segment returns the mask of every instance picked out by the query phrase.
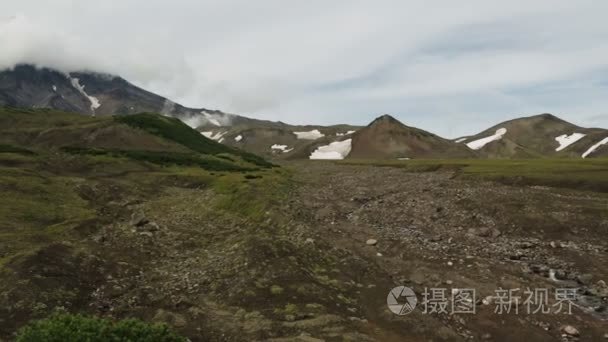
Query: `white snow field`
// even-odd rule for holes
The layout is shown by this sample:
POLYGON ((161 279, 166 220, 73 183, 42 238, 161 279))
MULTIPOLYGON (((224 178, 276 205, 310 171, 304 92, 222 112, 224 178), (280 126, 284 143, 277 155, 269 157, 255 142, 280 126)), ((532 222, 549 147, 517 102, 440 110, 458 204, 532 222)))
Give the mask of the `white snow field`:
POLYGON ((500 140, 506 134, 507 130, 506 128, 499 128, 494 135, 489 136, 484 138, 473 141, 466 144, 468 147, 474 150, 478 150, 482 148, 487 144, 493 141, 500 140))
POLYGON ((70 80, 73 87, 79 91, 82 95, 88 98, 91 104, 90 108, 94 113, 95 109, 96 109, 100 107, 101 105, 100 101, 95 97, 91 96, 86 93, 84 89, 84 85, 80 85, 79 80, 80 79, 76 78, 69 77, 70 80))
POLYGON ((608 142, 608 137, 607 137, 590 147, 586 152, 582 154, 582 158, 586 158, 589 154, 593 153, 596 149, 602 145, 607 144, 608 142))
POLYGON ((315 140, 325 136, 324 134, 319 131, 320 130, 315 129, 310 131, 304 132, 293 132, 297 137, 297 139, 310 140, 315 140))
POLYGON ((352 146, 352 139, 348 139, 341 141, 333 142, 328 145, 322 146, 317 148, 309 157, 309 159, 316 160, 339 160, 343 159, 350 153, 352 146))
POLYGON ((572 144, 576 142, 582 138, 586 136, 586 134, 578 133, 574 133, 570 135, 564 134, 554 138, 559 143, 560 147, 559 145, 556 149, 556 151, 560 151, 563 150, 572 144))
POLYGON ((293 150, 293 147, 292 149, 288 149, 288 146, 286 145, 273 144, 271 147, 272 150, 278 150, 284 152, 282 153, 287 153, 293 150))
POLYGON ((218 132, 214 134, 214 133, 210 131, 205 131, 207 132, 200 132, 202 135, 210 139, 221 142, 223 139, 222 137, 228 132, 218 132))

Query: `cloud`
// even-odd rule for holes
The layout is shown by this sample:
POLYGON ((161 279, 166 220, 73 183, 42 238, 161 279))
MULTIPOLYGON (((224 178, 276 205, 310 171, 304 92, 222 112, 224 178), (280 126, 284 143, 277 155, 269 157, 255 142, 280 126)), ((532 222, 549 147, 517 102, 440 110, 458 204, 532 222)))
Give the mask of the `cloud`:
POLYGON ((475 0, 459 3, 445 0, 409 1, 328 1, 315 0, 287 4, 279 0, 252 1, 238 0, 214 1, 109 0, 101 2, 58 0, 43 2, 31 0, 5 0, 1 6, 5 17, 0 17, 0 69, 21 62, 30 62, 67 71, 85 69, 118 74, 135 83, 188 106, 211 108, 262 118, 298 123, 348 123, 365 124, 378 114, 389 112, 406 122, 448 136, 464 135, 513 116, 550 111, 583 125, 607 125, 605 96, 608 62, 608 30, 604 17, 608 3, 589 0, 547 0, 502 2, 475 0))

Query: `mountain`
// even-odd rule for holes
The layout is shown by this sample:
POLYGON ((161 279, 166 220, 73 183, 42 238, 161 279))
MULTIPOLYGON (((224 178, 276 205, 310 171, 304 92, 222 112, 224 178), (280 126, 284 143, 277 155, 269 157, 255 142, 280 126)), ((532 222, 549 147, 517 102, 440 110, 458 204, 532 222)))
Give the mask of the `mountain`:
POLYGON ((519 158, 542 157, 596 157, 608 156, 608 144, 601 144, 608 136, 608 130, 599 128, 583 128, 563 120, 551 114, 542 114, 533 116, 514 119, 501 123, 473 136, 456 139, 455 141, 477 151, 482 157, 493 158, 519 158))
POLYGON ((248 118, 219 111, 202 108, 197 109, 185 107, 166 98, 140 88, 117 76, 93 72, 76 72, 64 73, 48 68, 40 68, 30 65, 18 65, 12 69, 0 71, 0 106, 9 106, 27 108, 48 108, 62 111, 99 116, 108 115, 124 115, 145 112, 152 112, 179 118, 193 128, 202 127, 215 127, 238 124, 264 124, 265 121, 248 118))
POLYGON ((130 115, 143 112, 160 113, 164 115, 178 118, 207 137, 225 144, 259 154, 279 158, 292 156, 296 150, 313 148, 316 140, 323 137, 338 137, 354 131, 359 127, 349 125, 323 126, 300 126, 277 122, 253 119, 216 110, 201 108, 197 109, 185 107, 166 98, 140 88, 117 76, 93 72, 76 72, 64 73, 48 68, 38 68, 31 65, 18 65, 14 68, 0 72, 0 106, 9 106, 23 108, 45 108, 94 116, 123 115, 130 115))
POLYGON ((351 151, 348 158, 405 158, 462 158, 475 157, 475 153, 465 146, 443 138, 426 131, 416 128, 407 126, 389 115, 383 115, 372 122, 366 127, 353 134, 351 151))
POLYGON ((580 127, 549 114, 520 118, 501 123, 475 135, 454 140, 448 140, 423 130, 407 126, 387 115, 380 117, 364 128, 348 125, 321 126, 317 125, 292 125, 281 122, 264 121, 204 108, 189 108, 136 86, 118 76, 93 72, 73 72, 65 73, 47 68, 40 68, 30 65, 18 65, 12 69, 0 71, 0 105, 22 108, 45 108, 99 117, 114 115, 131 115, 144 112, 157 113, 179 119, 211 140, 267 157, 293 159, 392 158, 466 158, 471 157, 504 158, 559 157, 608 157, 608 131, 604 129, 580 127))
POLYGON ((271 163, 253 154, 218 143, 205 137, 178 119, 157 114, 142 113, 130 115, 92 117, 46 109, 34 109, 4 108, 0 107, 0 146, 4 148, 8 147, 25 148, 35 151, 58 151, 70 154, 95 156, 122 157, 152 164, 197 166, 203 169, 218 171, 242 171, 273 167, 271 163))

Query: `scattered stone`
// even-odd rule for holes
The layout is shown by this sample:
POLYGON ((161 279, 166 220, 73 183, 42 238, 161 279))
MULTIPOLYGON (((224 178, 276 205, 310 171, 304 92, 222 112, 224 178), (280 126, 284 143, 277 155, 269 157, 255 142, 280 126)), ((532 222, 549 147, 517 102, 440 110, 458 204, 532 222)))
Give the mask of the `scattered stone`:
POLYGON ((145 216, 143 212, 134 212, 131 217, 131 225, 138 227, 142 226, 148 223, 149 221, 145 216))
POLYGON ((138 233, 142 236, 153 237, 153 233, 149 231, 143 231, 138 233))
POLYGON ((560 329, 561 332, 570 336, 575 336, 573 337, 579 336, 579 331, 574 326, 570 325, 564 325, 566 326, 562 326, 560 329))
POLYGON ((307 238, 305 241, 305 243, 312 243, 310 244, 314 243, 314 239, 310 238, 307 238))
POLYGON ((453 283, 453 281, 451 280, 447 280, 444 282, 448 285, 452 285, 453 283))
POLYGON ((186 326, 187 322, 184 316, 180 314, 167 311, 162 309, 158 309, 156 313, 152 320, 156 322, 160 322, 165 323, 178 328, 186 326))
POLYGON ((379 257, 382 257, 384 255, 378 252, 376 255, 379 257))
POLYGON ((525 249, 530 249, 535 247, 536 245, 535 243, 529 242, 522 242, 519 246, 520 248, 525 249))
POLYGON ((371 246, 375 246, 377 244, 377 240, 375 239, 368 239, 366 242, 367 245, 371 246))
POLYGON ((498 238, 501 234, 501 233, 498 229, 494 228, 484 227, 480 227, 482 228, 470 228, 467 232, 467 234, 481 237, 486 238, 494 238, 492 239, 498 238))
POLYGON ((143 225, 136 226, 138 230, 141 230, 150 232, 154 232, 160 230, 160 226, 157 223, 153 222, 149 222, 143 225))
POLYGON ((452 261, 448 261, 447 264, 449 266, 453 266, 453 262, 452 261))

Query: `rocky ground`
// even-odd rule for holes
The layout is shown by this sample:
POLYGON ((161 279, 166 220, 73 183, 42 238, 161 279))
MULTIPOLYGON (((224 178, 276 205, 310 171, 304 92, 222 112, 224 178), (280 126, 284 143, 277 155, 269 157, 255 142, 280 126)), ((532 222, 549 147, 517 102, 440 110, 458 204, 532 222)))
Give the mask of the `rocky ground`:
POLYGON ((163 177, 153 188, 124 188, 123 183, 111 177, 79 186, 80 195, 96 205, 97 218, 79 226, 77 238, 54 243, 21 259, 8 262, 0 295, 0 338, 10 339, 11 332, 31 318, 41 317, 56 309, 84 312, 107 317, 134 317, 167 323, 192 340, 231 341, 337 341, 472 340, 587 341, 608 340, 608 242, 608 195, 600 193, 540 187, 507 186, 491 182, 455 178, 452 172, 408 173, 400 169, 307 162, 288 164, 285 179, 263 174, 261 180, 242 178, 248 190, 230 195, 232 188, 212 187, 194 177, 163 177), (579 297, 573 301, 572 314, 526 314, 523 291, 529 289, 549 289, 548 306, 553 305, 555 288, 578 288, 579 297), (463 288, 475 289, 474 313, 424 313, 424 288, 445 288, 449 299, 463 288), (389 291, 400 284, 414 289, 419 305, 408 315, 396 315, 387 309, 389 291), (519 313, 498 314, 495 289, 519 289, 519 313), (250 208, 257 201, 268 205, 250 208))

